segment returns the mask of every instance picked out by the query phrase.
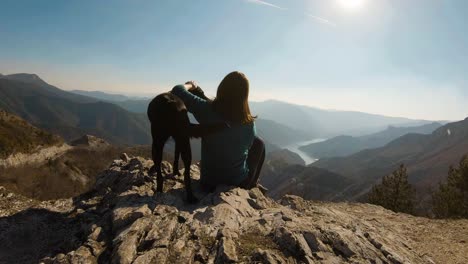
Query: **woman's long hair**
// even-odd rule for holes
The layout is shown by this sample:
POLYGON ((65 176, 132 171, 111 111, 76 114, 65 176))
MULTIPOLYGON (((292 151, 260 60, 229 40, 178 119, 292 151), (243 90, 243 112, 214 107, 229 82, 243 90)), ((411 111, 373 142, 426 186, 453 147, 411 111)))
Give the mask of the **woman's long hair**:
POLYGON ((228 74, 221 82, 217 90, 217 95, 212 104, 215 111, 228 121, 235 123, 246 124, 252 123, 256 117, 251 114, 248 102, 249 88, 249 82, 246 76, 240 72, 236 71, 228 74))

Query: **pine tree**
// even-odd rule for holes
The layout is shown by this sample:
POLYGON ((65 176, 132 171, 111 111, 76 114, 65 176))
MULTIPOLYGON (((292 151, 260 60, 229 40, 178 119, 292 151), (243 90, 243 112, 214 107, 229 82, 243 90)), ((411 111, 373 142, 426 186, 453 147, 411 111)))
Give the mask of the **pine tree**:
POLYGON ((459 163, 459 168, 450 167, 446 183, 440 183, 439 190, 432 194, 433 202, 433 211, 436 216, 440 218, 451 217, 457 218, 460 217, 468 218, 468 156, 464 156, 459 163))
POLYGON ((408 176, 406 167, 402 164, 399 168, 390 175, 384 176, 381 183, 374 186, 368 195, 368 202, 374 204, 379 205, 396 212, 412 213, 413 211, 414 189, 408 181, 408 176))

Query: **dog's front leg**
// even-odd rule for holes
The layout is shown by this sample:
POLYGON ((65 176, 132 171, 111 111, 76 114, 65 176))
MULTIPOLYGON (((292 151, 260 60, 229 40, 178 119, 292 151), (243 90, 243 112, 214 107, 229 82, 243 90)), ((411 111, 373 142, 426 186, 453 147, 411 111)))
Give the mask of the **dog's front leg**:
POLYGON ((164 179, 163 178, 161 169, 162 157, 164 145, 168 137, 166 136, 157 136, 153 138, 152 152, 152 156, 154 164, 153 168, 150 170, 154 172, 155 169, 157 175, 156 184, 156 192, 163 192, 163 183, 164 179))
POLYGON ((190 140, 189 137, 181 137, 176 144, 180 144, 181 153, 182 159, 184 163, 184 181, 187 197, 187 202, 190 203, 196 203, 199 201, 198 200, 194 195, 192 191, 191 180, 190 168, 192 159, 191 154, 190 140))
POLYGON ((152 175, 156 172, 156 192, 163 192, 163 184, 164 180, 162 174, 161 168, 161 164, 154 164, 150 169, 149 174, 152 175))
POLYGON ((179 176, 181 175, 179 171, 179 164, 180 150, 179 143, 178 145, 176 140, 175 145, 174 159, 173 168, 173 176, 179 176))
POLYGON ((190 169, 188 169, 187 172, 184 172, 184 183, 186 188, 187 198, 188 203, 192 203, 191 204, 199 202, 198 201, 198 200, 193 193, 191 185, 191 180, 190 169))

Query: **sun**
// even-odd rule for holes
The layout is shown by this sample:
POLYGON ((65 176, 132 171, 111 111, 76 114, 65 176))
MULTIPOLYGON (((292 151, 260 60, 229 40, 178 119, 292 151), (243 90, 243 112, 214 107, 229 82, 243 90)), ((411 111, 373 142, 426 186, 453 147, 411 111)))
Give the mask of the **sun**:
POLYGON ((338 0, 339 5, 343 8, 345 9, 352 10, 357 10, 363 7, 365 0, 338 0))

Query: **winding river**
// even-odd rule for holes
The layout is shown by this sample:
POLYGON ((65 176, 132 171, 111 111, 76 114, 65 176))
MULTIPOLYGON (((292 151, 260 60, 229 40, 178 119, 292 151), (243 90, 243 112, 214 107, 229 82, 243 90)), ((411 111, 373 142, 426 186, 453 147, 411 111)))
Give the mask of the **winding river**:
POLYGON ((315 139, 311 140, 298 142, 283 147, 291 151, 296 153, 305 161, 306 165, 312 164, 313 163, 317 161, 318 159, 315 158, 310 156, 306 153, 299 149, 299 147, 307 145, 314 143, 322 142, 326 140, 327 139, 315 139))

